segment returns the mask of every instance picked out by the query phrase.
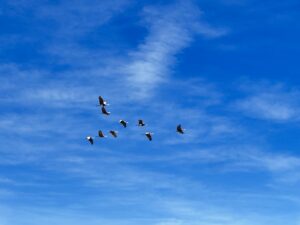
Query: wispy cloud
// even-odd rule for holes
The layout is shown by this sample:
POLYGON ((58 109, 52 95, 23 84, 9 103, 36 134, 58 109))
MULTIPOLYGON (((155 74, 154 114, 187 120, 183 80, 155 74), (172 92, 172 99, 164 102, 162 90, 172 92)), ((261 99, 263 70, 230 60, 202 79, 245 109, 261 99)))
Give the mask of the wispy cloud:
POLYGON ((201 12, 197 6, 189 1, 181 1, 178 3, 170 6, 146 7, 144 11, 145 22, 149 31, 149 35, 145 38, 144 42, 138 48, 138 50, 130 54, 132 60, 125 70, 129 75, 128 79, 129 85, 134 89, 134 93, 137 98, 145 98, 151 96, 154 88, 159 84, 168 80, 169 74, 176 61, 175 56, 190 44, 197 33, 209 38, 219 37, 225 34, 224 30, 213 28, 209 25, 201 22, 200 18, 201 12))
POLYGON ((247 87, 243 85, 243 89, 246 93, 246 98, 238 100, 235 104, 236 107, 247 115, 251 117, 273 121, 282 122, 294 121, 299 119, 300 106, 300 102, 298 101, 300 94, 298 90, 287 88, 282 84, 262 83, 254 84, 248 83, 249 86, 247 87))

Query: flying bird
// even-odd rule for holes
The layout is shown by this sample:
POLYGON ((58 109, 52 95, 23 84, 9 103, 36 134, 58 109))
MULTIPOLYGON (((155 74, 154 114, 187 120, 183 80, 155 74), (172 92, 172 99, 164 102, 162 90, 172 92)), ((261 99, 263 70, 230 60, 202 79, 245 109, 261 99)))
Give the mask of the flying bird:
POLYGON ((185 134, 184 133, 185 128, 184 130, 180 124, 178 125, 177 126, 177 132, 181 134, 185 134))
POLYGON ((110 115, 110 111, 109 113, 103 105, 101 108, 102 113, 106 115, 110 115))
POLYGON ((124 120, 120 120, 119 122, 125 129, 127 126, 128 122, 124 120))
POLYGON ((154 134, 150 132, 146 132, 145 134, 149 141, 152 141, 152 134, 154 134))
POLYGON ((94 143, 94 141, 92 137, 91 136, 87 136, 86 138, 90 143, 92 146, 94 143))
POLYGON ((145 124, 143 120, 139 119, 138 122, 138 126, 145 126, 145 124))
POLYGON ((106 101, 100 96, 98 97, 99 103, 100 106, 104 106, 108 105, 106 101))
POLYGON ((105 137, 102 131, 100 129, 98 132, 98 137, 103 138, 105 137))
POLYGON ((119 132, 112 130, 108 132, 115 138, 117 137, 117 133, 119 132))

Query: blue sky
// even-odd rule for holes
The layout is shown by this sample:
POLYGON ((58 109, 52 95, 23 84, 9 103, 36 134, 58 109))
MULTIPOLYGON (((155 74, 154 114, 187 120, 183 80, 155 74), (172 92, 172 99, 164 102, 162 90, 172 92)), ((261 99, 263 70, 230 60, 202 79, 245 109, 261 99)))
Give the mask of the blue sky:
POLYGON ((1 32, 0 41, 0 208, 0 225, 77 225, 81 224, 94 225, 102 224, 113 225, 266 225, 300 225, 300 200, 299 196, 300 172, 299 136, 300 108, 300 84, 298 58, 300 51, 299 2, 291 0, 284 1, 232 0, 166 1, 91 0, 57 1, 10 0, 1 2, 0 13, 1 32), (84 137, 97 134, 98 129, 105 131, 112 129, 119 130, 119 139, 98 140, 91 147, 84 137), (104 96, 110 103, 111 116, 103 117, 96 106, 98 94, 104 96), (185 135, 179 136, 174 130, 179 122, 187 129, 185 135), (154 131, 154 142, 148 142, 142 134, 146 131, 154 131), (145 118, 146 128, 139 128, 134 125, 139 118, 145 118), (119 118, 128 120, 130 126, 124 130, 118 123, 119 118))

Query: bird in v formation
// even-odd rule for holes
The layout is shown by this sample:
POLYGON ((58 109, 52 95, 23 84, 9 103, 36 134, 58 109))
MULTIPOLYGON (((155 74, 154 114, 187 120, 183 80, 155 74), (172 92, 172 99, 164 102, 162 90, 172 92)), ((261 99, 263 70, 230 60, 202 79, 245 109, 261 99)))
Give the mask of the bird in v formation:
MULTIPOLYGON (((109 105, 104 99, 102 96, 100 96, 98 97, 99 105, 97 106, 101 106, 101 111, 103 115, 109 116, 110 114, 110 112, 106 110, 106 108, 105 107, 109 105)), ((148 131, 144 133, 144 134, 149 141, 152 141, 153 139, 153 135, 154 133, 148 131)), ((181 124, 178 124, 176 128, 176 132, 180 134, 184 134, 185 129, 182 128, 181 124)), ((92 146, 94 143, 94 138, 96 137, 90 136, 85 137, 92 146)), ((139 119, 138 120, 137 126, 142 127, 143 127, 146 125, 144 121, 145 120, 139 119)), ((118 131, 112 130, 109 131, 109 133, 113 136, 111 137, 117 138, 118 136, 118 131)), ((128 122, 122 119, 118 122, 125 128, 127 128, 128 124, 128 122)), ((106 138, 107 136, 106 137, 101 129, 100 131, 99 129, 97 138, 106 138)))

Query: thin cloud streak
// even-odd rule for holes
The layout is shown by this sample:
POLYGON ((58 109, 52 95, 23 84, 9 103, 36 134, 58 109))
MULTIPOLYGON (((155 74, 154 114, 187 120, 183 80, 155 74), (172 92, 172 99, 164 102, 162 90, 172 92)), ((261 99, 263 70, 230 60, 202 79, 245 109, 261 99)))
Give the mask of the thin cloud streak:
POLYGON ((201 23, 200 18, 201 12, 196 5, 190 2, 185 2, 181 1, 178 3, 170 6, 162 7, 147 7, 144 9, 145 23, 148 24, 149 34, 145 39, 144 43, 139 46, 137 51, 131 53, 132 62, 127 67, 124 72, 127 72, 129 85, 133 90, 135 97, 141 99, 150 97, 153 93, 154 89, 160 84, 167 81, 176 60, 175 56, 190 44, 197 33, 209 38, 214 38, 224 35, 226 32, 211 27, 207 24, 201 23))
POLYGON ((238 100, 233 104, 237 109, 245 113, 245 115, 256 118, 261 119, 277 122, 286 122, 297 121, 300 119, 299 115, 300 111, 300 103, 298 100, 300 96, 299 90, 289 89, 285 88, 283 84, 274 84, 270 83, 260 84, 251 84, 250 82, 249 87, 241 87, 246 93, 246 98, 238 100))

